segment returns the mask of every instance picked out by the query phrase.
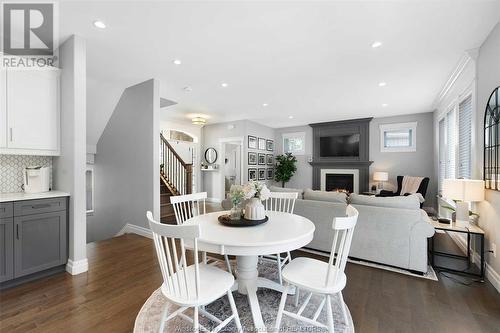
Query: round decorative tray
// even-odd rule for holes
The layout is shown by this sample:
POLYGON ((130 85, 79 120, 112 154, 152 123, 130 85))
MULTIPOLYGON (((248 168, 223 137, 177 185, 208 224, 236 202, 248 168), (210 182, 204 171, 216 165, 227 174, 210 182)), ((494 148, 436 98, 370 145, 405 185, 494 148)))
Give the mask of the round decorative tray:
POLYGON ((230 215, 226 214, 218 217, 218 221, 222 224, 227 226, 242 227, 255 226, 261 224, 262 224, 268 221, 268 216, 261 220, 252 220, 246 219, 242 216, 239 220, 232 220, 230 219, 230 215))

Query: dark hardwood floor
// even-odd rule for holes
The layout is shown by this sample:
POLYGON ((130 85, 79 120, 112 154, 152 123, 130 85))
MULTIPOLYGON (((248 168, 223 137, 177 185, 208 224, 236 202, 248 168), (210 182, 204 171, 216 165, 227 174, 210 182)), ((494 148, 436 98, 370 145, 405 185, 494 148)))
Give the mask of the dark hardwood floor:
MULTIPOLYGON (((73 277, 66 272, 0 292, 0 332, 132 332, 135 318, 143 303, 162 282, 151 240, 135 235, 126 235, 88 245, 89 272, 73 277)), ((343 295, 353 316, 356 332, 468 332, 500 332, 500 295, 489 282, 465 286, 441 275, 439 283, 360 265, 347 264, 348 283, 343 295)))

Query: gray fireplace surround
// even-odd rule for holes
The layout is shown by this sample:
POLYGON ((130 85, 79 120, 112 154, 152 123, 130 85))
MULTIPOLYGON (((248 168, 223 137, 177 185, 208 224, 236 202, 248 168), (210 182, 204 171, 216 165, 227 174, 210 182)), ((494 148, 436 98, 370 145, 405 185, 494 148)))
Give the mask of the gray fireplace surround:
POLYGON ((369 160, 369 123, 374 118, 363 118, 359 119, 309 124, 313 129, 313 161, 310 163, 313 168, 313 180, 312 178, 313 189, 317 190, 321 190, 321 169, 327 169, 347 170, 349 169, 358 170, 359 182, 356 190, 361 193, 369 190, 369 167, 374 162, 369 160), (359 157, 320 157, 320 139, 322 136, 341 135, 351 135, 354 134, 359 134, 360 138, 359 149, 359 157))

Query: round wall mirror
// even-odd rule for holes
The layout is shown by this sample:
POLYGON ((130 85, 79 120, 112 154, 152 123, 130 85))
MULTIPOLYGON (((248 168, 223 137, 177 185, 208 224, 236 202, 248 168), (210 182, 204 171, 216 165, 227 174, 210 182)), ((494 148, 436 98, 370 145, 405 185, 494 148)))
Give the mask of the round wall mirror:
POLYGON ((212 164, 216 162, 217 160, 217 150, 216 152, 215 148, 207 148, 205 152, 205 159, 208 164, 212 164))

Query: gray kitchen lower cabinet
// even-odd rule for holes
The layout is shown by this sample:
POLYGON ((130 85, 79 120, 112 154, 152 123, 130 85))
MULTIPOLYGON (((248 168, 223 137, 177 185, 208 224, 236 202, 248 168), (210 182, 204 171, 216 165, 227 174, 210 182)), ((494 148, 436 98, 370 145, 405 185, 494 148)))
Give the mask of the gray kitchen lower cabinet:
POLYGON ((14 276, 13 259, 14 255, 13 250, 13 240, 14 236, 13 229, 13 218, 12 217, 8 218, 4 218, 0 219, 0 282, 6 281, 12 279, 14 276))
POLYGON ((19 216, 14 216, 14 277, 17 278, 67 263, 67 211, 58 211, 31 215, 19 216))

